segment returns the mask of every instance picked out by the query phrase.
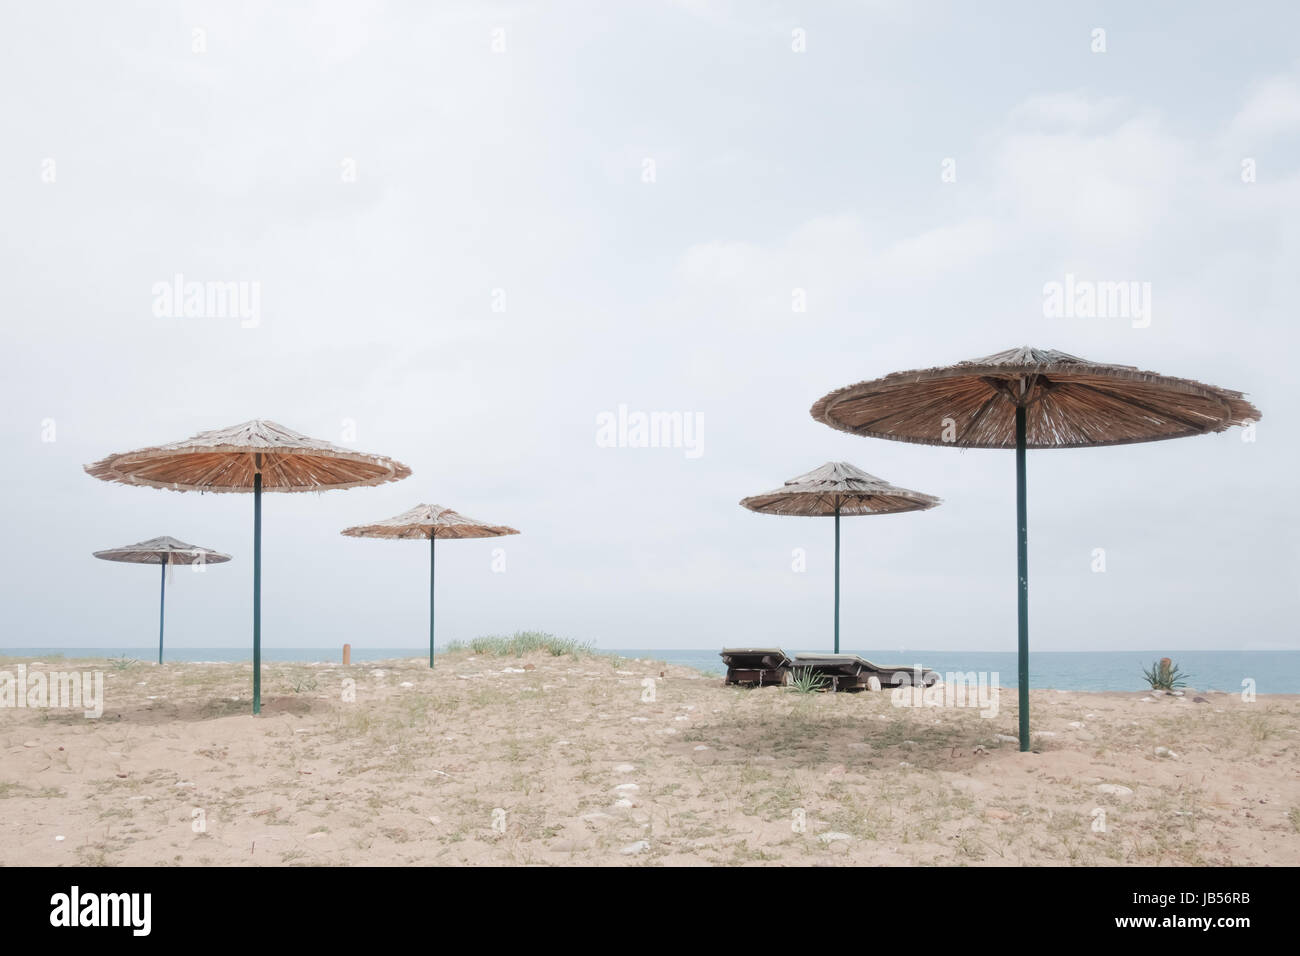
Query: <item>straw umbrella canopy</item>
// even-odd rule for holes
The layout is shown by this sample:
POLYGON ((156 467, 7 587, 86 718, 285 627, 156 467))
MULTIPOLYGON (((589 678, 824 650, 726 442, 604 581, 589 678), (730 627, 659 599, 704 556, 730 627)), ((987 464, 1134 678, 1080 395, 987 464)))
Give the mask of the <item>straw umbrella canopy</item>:
POLYGON ((261 646, 260 633, 262 492, 323 491, 381 484, 410 476, 410 468, 385 456, 361 453, 306 436, 269 420, 253 420, 227 428, 202 432, 186 440, 113 455, 84 467, 91 476, 107 481, 172 490, 223 493, 254 493, 253 641, 253 713, 260 713, 260 678, 261 646))
POLYGON ((839 654, 840 558, 840 516, 887 514, 930 509, 941 503, 941 499, 919 492, 894 486, 845 462, 829 462, 812 471, 788 480, 782 488, 743 499, 739 504, 753 511, 768 514, 806 516, 833 516, 835 520, 834 652, 839 654))
POLYGON ((371 524, 346 528, 340 533, 346 536, 397 539, 428 539, 430 546, 429 611, 429 666, 434 667, 435 608, 435 543, 437 539, 483 538, 519 534, 517 530, 507 526, 490 524, 473 519, 438 505, 420 504, 400 515, 371 524))
POLYGON ((165 594, 168 569, 174 565, 201 565, 225 563, 231 560, 231 556, 214 550, 184 543, 170 536, 162 536, 135 544, 93 552, 94 557, 110 561, 140 564, 159 564, 161 574, 160 595, 158 663, 163 664, 165 594))
POLYGON ((1122 365, 1095 362, 1057 351, 1025 346, 949 366, 896 373, 836 390, 816 402, 810 411, 814 419, 851 434, 925 444, 973 448, 1015 449, 1017 474, 1019 735, 1021 751, 1029 749, 1028 696, 1028 616, 1026 484, 1025 450, 1119 445, 1213 433, 1260 419, 1260 412, 1239 392, 1122 365))

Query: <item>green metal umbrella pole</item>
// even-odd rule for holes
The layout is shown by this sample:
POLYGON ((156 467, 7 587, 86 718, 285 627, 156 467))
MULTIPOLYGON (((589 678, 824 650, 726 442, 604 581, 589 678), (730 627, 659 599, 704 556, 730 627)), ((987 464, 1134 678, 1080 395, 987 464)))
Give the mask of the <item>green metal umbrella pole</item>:
POLYGON ((167 575, 168 569, 173 565, 218 564, 230 561, 230 556, 207 548, 191 545, 169 536, 163 536, 136 544, 94 552, 95 557, 116 562, 140 564, 158 564, 160 568, 160 592, 158 638, 158 664, 162 664, 164 659, 165 606, 167 575))
POLYGON ((1017 531, 1018 591, 1018 729, 1022 752, 1028 749, 1029 739, 1029 640, 1028 617, 1028 556, 1027 533, 1026 454, 1026 409, 1017 405, 1016 412, 1017 531))
POLYGON ((259 714, 261 710, 260 688, 261 650, 260 612, 261 608, 261 561, 262 491, 261 456, 257 455, 257 465, 259 469, 254 476, 254 494, 253 591, 253 714, 259 714))
POLYGON ((834 653, 840 653, 840 520, 841 516, 877 515, 926 510, 940 504, 940 498, 894 486, 845 462, 828 462, 815 470, 787 481, 782 488, 743 499, 739 504, 752 511, 767 514, 798 516, 833 517, 835 531, 833 637, 834 653))
POLYGON ((837 505, 835 513, 835 560, 834 565, 835 583, 834 590, 835 594, 834 603, 834 653, 839 653, 840 649, 840 511, 837 505))
POLYGON ((472 519, 438 505, 420 504, 402 514, 367 525, 352 526, 341 531, 344 536, 392 539, 428 539, 430 543, 429 586, 429 667, 434 668, 435 646, 435 568, 436 540, 495 537, 518 534, 518 530, 505 526, 494 525, 472 519))
POLYGON ((159 639, 158 664, 163 664, 164 642, 165 602, 166 578, 166 574, 168 566, 165 557, 160 563, 161 580, 160 589, 159 639))
POLYGON ((438 538, 429 534, 429 668, 433 668, 433 623, 435 619, 433 611, 433 600, 434 558, 438 550, 434 545, 438 545, 438 538))
POLYGON ((1016 455, 1018 604, 1017 662, 1019 750, 1030 750, 1029 691, 1028 564, 1026 453, 1028 449, 1095 447, 1151 441, 1220 432, 1232 426, 1258 421, 1261 413, 1238 392, 1127 366, 1094 362, 1062 352, 1025 346, 948 366, 899 372, 832 391, 812 406, 814 419, 851 434, 922 444, 970 448, 1014 449, 1016 455))
POLYGON ((228 428, 202 432, 186 440, 109 456, 84 468, 91 476, 110 482, 171 490, 222 493, 252 493, 254 498, 253 561, 253 714, 261 712, 261 561, 262 493, 341 490, 376 485, 409 477, 410 468, 385 456, 365 454, 305 436, 270 420, 256 419, 228 428))

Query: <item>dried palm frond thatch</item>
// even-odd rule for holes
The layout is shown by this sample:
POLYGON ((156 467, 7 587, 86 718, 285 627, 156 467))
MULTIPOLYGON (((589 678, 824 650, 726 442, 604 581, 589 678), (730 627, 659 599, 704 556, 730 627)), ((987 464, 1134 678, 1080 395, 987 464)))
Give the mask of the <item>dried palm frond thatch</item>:
POLYGON ((105 560, 130 563, 155 564, 187 565, 195 563, 210 564, 224 563, 231 560, 231 556, 214 550, 187 544, 169 536, 162 536, 135 544, 93 552, 93 556, 105 560))
POLYGON ((812 417, 834 428, 859 435, 917 443, 977 448, 1015 448, 1016 407, 1026 408, 1027 449, 1100 446, 1143 442, 1223 431, 1228 427, 1258 420, 1261 413, 1239 392, 1122 365, 1094 362, 1058 351, 1025 346, 948 366, 900 372, 835 390, 812 405, 812 417))
POLYGON ((263 492, 325 491, 381 484, 410 476, 410 468, 387 457, 361 453, 306 436, 269 420, 252 420, 230 427, 202 432, 186 440, 113 455, 85 467, 88 473, 103 480, 175 490, 224 493, 253 491, 254 475, 261 471, 263 492))
POLYGON ((895 486, 846 462, 829 462, 814 470, 786 481, 783 487, 740 500, 742 506, 760 513, 797 516, 874 515, 930 509, 941 503, 941 498, 895 486))
POLYGON ((519 534, 518 530, 505 526, 493 525, 470 518, 438 505, 420 504, 397 516, 370 524, 346 528, 341 533, 347 536, 402 539, 426 539, 430 538, 449 539, 491 537, 519 534))

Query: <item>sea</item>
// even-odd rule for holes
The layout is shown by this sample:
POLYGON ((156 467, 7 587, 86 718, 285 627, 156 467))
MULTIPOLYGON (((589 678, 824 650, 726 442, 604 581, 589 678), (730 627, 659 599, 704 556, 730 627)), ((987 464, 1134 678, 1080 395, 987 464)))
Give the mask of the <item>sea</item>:
MULTIPOLYGON (((1170 657, 1186 676, 1187 689, 1240 692, 1300 694, 1300 650, 1260 651, 1223 650, 1167 651, 1129 651, 1031 652, 1029 685, 1033 688, 1091 691, 1139 691, 1148 687, 1141 674, 1161 657, 1170 657)), ((895 650, 847 650, 880 665, 920 666, 943 674, 976 672, 994 675, 1001 687, 1018 687, 1016 652, 895 650)), ((598 652, 692 667, 707 674, 722 675, 725 670, 717 649, 595 648, 598 652)), ((156 647, 100 648, 0 648, 0 669, 6 656, 56 660, 59 655, 68 658, 96 658, 125 657, 146 662, 156 660, 156 647)), ((167 661, 251 662, 250 648, 203 648, 167 647, 167 661)), ((263 662, 339 662, 342 650, 335 648, 263 648, 263 662)), ((428 650, 418 647, 370 648, 353 644, 352 659, 357 662, 426 656, 428 650)), ((786 647, 787 653, 794 654, 801 648, 786 647)))

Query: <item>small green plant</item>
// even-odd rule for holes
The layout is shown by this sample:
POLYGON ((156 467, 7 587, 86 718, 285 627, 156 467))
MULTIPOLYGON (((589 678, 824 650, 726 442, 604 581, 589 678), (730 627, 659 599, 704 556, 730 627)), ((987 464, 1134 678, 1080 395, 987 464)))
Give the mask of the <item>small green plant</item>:
POLYGON ((1144 669, 1143 674, 1151 689, 1168 691, 1178 689, 1186 686, 1186 674, 1181 671, 1179 667, 1166 657, 1154 662, 1150 670, 1144 669))
POLYGON ((791 670, 787 682, 788 688, 797 694, 809 694, 821 691, 827 686, 828 682, 824 676, 812 668, 796 668, 791 670))
POLYGON ((298 694, 308 691, 313 691, 317 689, 317 678, 313 675, 295 676, 290 678, 289 684, 293 693, 298 694))
POLYGON ((118 657, 109 657, 110 664, 114 670, 124 671, 140 662, 123 654, 118 657))

